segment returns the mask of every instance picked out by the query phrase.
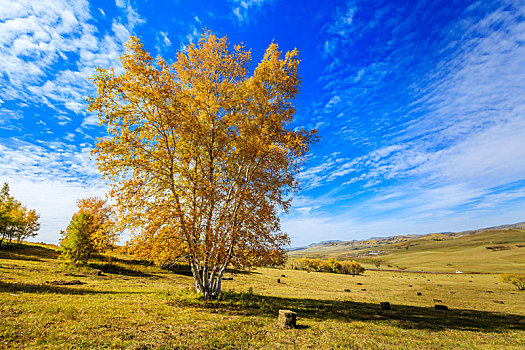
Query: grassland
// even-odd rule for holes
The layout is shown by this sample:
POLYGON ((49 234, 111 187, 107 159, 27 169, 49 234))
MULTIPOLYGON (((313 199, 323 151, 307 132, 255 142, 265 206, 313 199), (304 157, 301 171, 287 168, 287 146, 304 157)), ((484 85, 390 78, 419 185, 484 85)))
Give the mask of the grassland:
POLYGON ((493 230, 471 234, 441 235, 428 235, 420 237, 403 238, 391 241, 372 240, 357 242, 328 243, 301 250, 290 252, 292 258, 306 257, 321 258, 355 259, 371 269, 376 261, 381 263, 381 268, 389 269, 402 268, 400 269, 446 272, 454 272, 458 270, 465 272, 490 273, 503 273, 507 272, 518 273, 525 271, 525 229, 512 229, 493 230))
POLYGON ((145 265, 128 257, 103 257, 92 262, 90 267, 80 270, 69 270, 58 264, 55 246, 28 244, 0 251, 0 349, 78 349, 82 348, 151 349, 217 349, 221 348, 242 349, 308 348, 313 349, 347 348, 352 349, 521 349, 525 347, 525 293, 508 284, 502 284, 496 274, 423 274, 404 272, 368 271, 363 277, 278 269, 260 269, 247 272, 229 271, 228 276, 234 278, 223 282, 225 294, 221 301, 206 303, 191 292, 192 278, 183 272, 175 273, 145 265), (298 313, 298 328, 290 330, 282 329, 277 326, 278 309, 290 309, 298 313), (83 283, 76 285, 52 285, 51 281, 76 281, 83 283), (393 310, 380 311, 380 301, 390 301, 393 310), (433 307, 435 303, 447 305, 451 311, 436 311, 433 307))

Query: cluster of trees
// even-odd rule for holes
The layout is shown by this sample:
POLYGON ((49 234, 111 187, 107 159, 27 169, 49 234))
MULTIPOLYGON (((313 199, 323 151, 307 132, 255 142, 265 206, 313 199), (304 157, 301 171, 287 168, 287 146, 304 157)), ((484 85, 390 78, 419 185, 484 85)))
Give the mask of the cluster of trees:
POLYGON ((291 263, 291 268, 297 270, 304 270, 322 272, 328 272, 344 274, 357 275, 362 273, 366 270, 357 262, 355 261, 343 261, 339 262, 336 258, 330 258, 327 260, 314 259, 306 258, 302 258, 291 263))
POLYGON ((40 228, 39 217, 35 210, 31 210, 24 206, 12 196, 9 193, 9 187, 7 183, 4 183, 1 191, 0 192, 0 248, 6 241, 10 242, 15 241, 19 243, 25 239, 36 236, 39 229, 40 228))
POLYGON ((77 203, 79 210, 73 216, 71 221, 66 230, 61 232, 62 237, 60 241, 61 258, 67 262, 77 265, 85 265, 93 253, 102 253, 110 249, 114 248, 119 236, 114 226, 113 221, 114 210, 105 200, 95 197, 80 199, 77 203))
MULTIPOLYGON (((240 45, 230 46, 227 41, 206 31, 197 43, 188 45, 171 64, 159 57, 155 60, 144 49, 139 39, 132 37, 127 44, 127 51, 121 58, 124 73, 101 69, 93 79, 98 93, 89 99, 89 110, 98 114, 102 125, 106 125, 109 136, 99 141, 93 152, 100 170, 111 186, 110 194, 118 212, 118 227, 130 231, 135 254, 161 265, 184 258, 192 269, 196 290, 208 298, 216 298, 221 292, 221 280, 227 266, 246 267, 283 263, 289 238, 280 228, 279 215, 290 208, 291 195, 298 185, 295 177, 311 142, 316 139, 316 132, 292 127, 295 111, 293 101, 297 95, 300 82, 297 72, 299 62, 297 49, 283 54, 275 43, 269 45, 263 59, 250 75, 251 52, 240 45)), ((79 223, 71 227, 72 231, 85 227, 86 217, 78 216, 79 223)))
POLYGON ((500 276, 503 283, 508 283, 515 285, 519 290, 525 290, 525 274, 504 274, 500 276))

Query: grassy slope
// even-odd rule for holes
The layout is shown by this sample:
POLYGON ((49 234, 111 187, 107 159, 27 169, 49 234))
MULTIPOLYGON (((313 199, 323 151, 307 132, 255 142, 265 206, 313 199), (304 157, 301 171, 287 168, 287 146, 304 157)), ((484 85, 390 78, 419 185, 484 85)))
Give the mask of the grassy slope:
POLYGON ((438 241, 433 240, 426 237, 416 238, 403 242, 381 244, 376 242, 370 244, 362 243, 354 250, 356 245, 340 244, 317 246, 308 249, 291 252, 290 256, 295 258, 305 256, 322 258, 335 257, 341 259, 351 259, 355 253, 361 254, 366 251, 380 250, 386 253, 374 259, 383 261, 382 268, 389 264, 393 267, 400 267, 412 270, 420 270, 453 272, 457 269, 466 272, 492 272, 496 273, 511 272, 525 272, 525 247, 517 247, 517 245, 525 244, 525 230, 513 229, 505 229, 477 233, 438 241), (495 251, 485 248, 494 245, 506 246, 512 249, 495 251), (409 243, 408 250, 397 245, 409 243))
POLYGON ((188 348, 198 349, 219 348, 354 348, 358 349, 441 348, 519 349, 525 347, 525 292, 520 292, 510 285, 501 283, 496 275, 434 275, 369 271, 365 276, 352 276, 273 269, 261 269, 247 273, 231 273, 233 281, 224 281, 224 290, 233 289, 221 302, 204 303, 187 291, 192 284, 191 277, 141 265, 135 261, 122 257, 110 263, 98 260, 93 266, 106 272, 101 276, 92 275, 89 270, 69 272, 58 264, 53 246, 27 245, 21 248, 0 251, 0 348, 10 349, 97 348, 155 349, 188 348), (276 321, 278 309, 292 309, 298 313, 298 329, 286 330, 278 328, 276 321), (53 286, 45 281, 80 280, 83 285, 53 286), (453 309, 448 312, 434 311, 434 299, 439 299, 453 309), (394 310, 380 312, 379 301, 391 301, 394 310), (255 291, 255 295, 245 294, 250 288, 255 291))

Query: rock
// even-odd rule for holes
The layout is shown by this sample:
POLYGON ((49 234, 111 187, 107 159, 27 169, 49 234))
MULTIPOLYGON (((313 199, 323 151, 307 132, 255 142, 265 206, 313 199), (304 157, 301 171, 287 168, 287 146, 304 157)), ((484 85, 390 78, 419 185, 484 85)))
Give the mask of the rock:
POLYGON ((380 302, 381 310, 391 310, 391 306, 389 302, 380 302))
POLYGON ((286 277, 283 273, 281 276, 282 277, 286 277))
POLYGON ((417 295, 420 296, 423 294, 421 292, 417 292, 417 295))
POLYGON ((277 282, 278 283, 280 283, 280 279, 278 277, 277 282))
POLYGON ((296 326, 296 313, 292 311, 288 310, 279 310, 279 315, 278 317, 279 325, 284 328, 295 328, 296 326))
POLYGON ((348 289, 344 289, 345 292, 350 292, 352 290, 348 289))
POLYGON ((447 306, 438 304, 435 304, 435 310, 449 311, 447 310, 449 310, 447 306))

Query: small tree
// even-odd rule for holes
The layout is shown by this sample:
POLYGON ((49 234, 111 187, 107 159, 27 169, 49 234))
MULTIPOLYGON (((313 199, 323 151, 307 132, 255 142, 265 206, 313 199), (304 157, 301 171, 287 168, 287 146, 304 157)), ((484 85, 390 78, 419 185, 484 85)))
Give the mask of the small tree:
POLYGON ((39 219, 39 215, 37 214, 35 210, 29 210, 25 207, 21 207, 20 217, 18 221, 17 229, 13 238, 16 238, 18 245, 23 240, 30 237, 36 237, 38 231, 40 227, 39 219))
POLYGON ((85 264, 89 258, 93 253, 102 253, 109 249, 113 248, 118 238, 118 234, 113 225, 113 210, 111 206, 107 204, 105 200, 95 197, 77 200, 79 211, 75 213, 66 231, 62 233, 63 237, 61 241, 62 253, 64 259, 75 264, 85 264))
POLYGON ((0 193, 0 247, 6 238, 10 242, 15 238, 18 244, 23 240, 30 237, 35 237, 40 226, 39 221, 39 215, 37 215, 35 210, 29 210, 13 197, 9 193, 9 186, 5 182, 0 193))
POLYGON ((73 217, 65 232, 62 232, 63 236, 60 242, 61 248, 61 256, 63 259, 76 265, 82 265, 86 264, 91 254, 95 251, 92 242, 91 237, 93 226, 93 218, 88 212, 79 212, 73 216, 73 217))
POLYGON ((119 232, 117 231, 113 221, 114 211, 112 207, 103 199, 96 197, 91 197, 89 198, 81 199, 77 201, 77 205, 79 208, 79 212, 84 212, 90 214, 92 223, 90 238, 95 252, 104 252, 110 249, 114 248, 119 236, 119 232))

